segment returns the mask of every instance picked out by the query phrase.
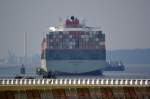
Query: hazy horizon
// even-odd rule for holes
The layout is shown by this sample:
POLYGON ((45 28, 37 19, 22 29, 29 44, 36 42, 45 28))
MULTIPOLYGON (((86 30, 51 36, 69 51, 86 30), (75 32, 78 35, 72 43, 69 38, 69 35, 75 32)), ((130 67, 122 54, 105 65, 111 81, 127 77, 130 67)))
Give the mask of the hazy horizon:
POLYGON ((43 33, 48 33, 48 26, 57 26, 60 18, 64 19, 72 15, 79 17, 79 19, 85 18, 87 26, 97 26, 102 28, 102 30, 106 35, 106 50, 127 49, 141 49, 150 48, 149 40, 150 34, 150 5, 150 0, 84 0, 55 0, 43 0, 45 1, 37 0, 0 0, 0 57, 6 56, 9 50, 15 53, 19 56, 23 56, 24 52, 24 33, 27 32, 27 36, 28 42, 27 41, 28 49, 28 55, 30 56, 36 53, 40 53, 41 47, 40 49, 42 39, 43 37, 43 33))

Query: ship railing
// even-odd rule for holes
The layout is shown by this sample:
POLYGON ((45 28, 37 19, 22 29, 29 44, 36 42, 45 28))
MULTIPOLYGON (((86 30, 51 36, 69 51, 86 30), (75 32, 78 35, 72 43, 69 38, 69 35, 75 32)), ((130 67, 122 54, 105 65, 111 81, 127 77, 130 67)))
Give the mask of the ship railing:
POLYGON ((68 78, 64 79, 63 78, 61 79, 0 79, 0 86, 5 85, 18 85, 16 86, 21 85, 61 85, 59 86, 64 85, 74 85, 72 86, 76 85, 80 85, 85 86, 83 85, 87 85, 91 86, 90 85, 94 86, 94 85, 98 86, 98 85, 102 86, 100 85, 105 86, 113 86, 117 85, 116 86, 120 85, 123 86, 121 85, 128 86, 137 86, 135 85, 142 86, 150 86, 150 79, 89 79, 85 78, 84 80, 84 78, 80 79, 82 78, 78 79, 66 79, 68 78))

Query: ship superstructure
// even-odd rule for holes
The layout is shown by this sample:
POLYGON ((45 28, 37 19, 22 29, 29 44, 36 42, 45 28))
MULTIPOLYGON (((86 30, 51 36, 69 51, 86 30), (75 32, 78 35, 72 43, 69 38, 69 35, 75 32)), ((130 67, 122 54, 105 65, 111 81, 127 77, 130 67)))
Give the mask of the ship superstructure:
POLYGON ((43 40, 41 46, 41 67, 45 69, 47 71, 51 71, 66 73, 82 74, 86 73, 85 74, 97 72, 96 74, 98 74, 102 71, 101 70, 105 65, 106 56, 105 43, 105 34, 103 34, 101 29, 96 27, 89 27, 84 24, 80 23, 79 19, 74 17, 72 15, 70 19, 66 19, 65 23, 63 25, 56 27, 49 27, 49 31, 46 35, 46 36, 43 40))

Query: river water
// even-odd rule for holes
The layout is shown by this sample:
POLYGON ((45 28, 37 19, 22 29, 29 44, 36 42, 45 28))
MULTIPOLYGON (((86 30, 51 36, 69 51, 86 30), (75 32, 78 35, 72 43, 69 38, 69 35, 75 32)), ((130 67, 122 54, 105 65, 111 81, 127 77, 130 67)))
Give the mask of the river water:
MULTIPOLYGON (((103 74, 104 75, 100 77, 129 77, 134 75, 135 76, 137 77, 135 78, 140 77, 146 76, 150 77, 150 64, 125 64, 125 71, 106 71, 108 72, 104 71, 103 74)), ((18 74, 19 74, 20 70, 20 67, 17 66, 13 67, 12 66, 6 67, 2 67, 1 65, 0 70, 0 76, 1 78, 6 77, 13 77, 18 74)), ((27 67, 26 70, 27 75, 36 75, 36 67, 27 67)))

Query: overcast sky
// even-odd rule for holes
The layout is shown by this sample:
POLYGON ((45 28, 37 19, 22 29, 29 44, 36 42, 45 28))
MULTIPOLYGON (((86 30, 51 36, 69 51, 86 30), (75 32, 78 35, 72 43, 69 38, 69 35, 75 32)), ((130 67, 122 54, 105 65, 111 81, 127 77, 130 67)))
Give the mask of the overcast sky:
POLYGON ((61 17, 64 19, 72 15, 79 17, 81 19, 85 18, 87 20, 86 23, 89 26, 96 26, 101 27, 103 31, 106 35, 106 48, 111 50, 118 49, 125 49, 146 48, 150 48, 150 0, 0 0, 0 57, 7 55, 8 50, 15 52, 18 56, 22 56, 24 52, 24 32, 27 32, 28 40, 28 57, 36 53, 40 53, 40 47, 41 41, 43 37, 43 32, 46 33, 48 26, 53 26, 58 25, 59 17, 61 17))

